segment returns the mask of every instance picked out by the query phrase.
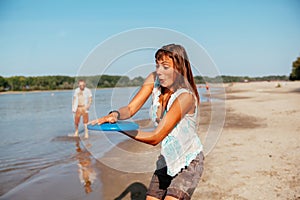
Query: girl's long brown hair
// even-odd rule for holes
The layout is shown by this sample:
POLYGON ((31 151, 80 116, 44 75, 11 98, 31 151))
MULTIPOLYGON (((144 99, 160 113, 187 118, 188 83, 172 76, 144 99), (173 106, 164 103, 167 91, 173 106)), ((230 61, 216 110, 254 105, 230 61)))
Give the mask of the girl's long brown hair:
POLYGON ((197 89, 193 76, 190 63, 185 49, 181 45, 173 44, 169 44, 162 47, 156 52, 155 56, 156 60, 160 60, 164 55, 168 56, 173 60, 174 66, 176 71, 181 75, 176 83, 176 89, 182 87, 190 89, 193 92, 197 99, 198 105, 200 102, 199 95, 197 89))

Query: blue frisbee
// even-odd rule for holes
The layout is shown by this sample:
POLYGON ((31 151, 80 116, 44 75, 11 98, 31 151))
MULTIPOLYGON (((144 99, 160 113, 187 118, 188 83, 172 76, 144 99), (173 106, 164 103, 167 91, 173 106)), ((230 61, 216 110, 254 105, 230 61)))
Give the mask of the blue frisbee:
POLYGON ((90 130, 103 131, 131 131, 136 130, 140 127, 139 126, 137 123, 128 121, 119 121, 115 123, 104 123, 99 125, 97 124, 93 125, 89 125, 86 127, 90 130))

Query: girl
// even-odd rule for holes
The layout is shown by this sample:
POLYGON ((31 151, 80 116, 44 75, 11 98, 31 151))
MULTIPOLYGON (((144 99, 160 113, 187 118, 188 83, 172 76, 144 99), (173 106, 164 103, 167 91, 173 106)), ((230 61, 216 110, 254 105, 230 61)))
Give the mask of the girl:
POLYGON ((203 147, 197 135, 197 121, 199 102, 199 97, 186 51, 182 46, 174 44, 169 44, 158 50, 155 55, 156 63, 156 71, 149 74, 139 91, 128 105, 123 107, 118 110, 112 111, 106 116, 90 122, 92 124, 101 124, 107 122, 114 123, 118 120, 124 120, 133 116, 142 106, 150 96, 152 94, 151 118, 155 125, 155 129, 151 132, 145 132, 141 130, 126 132, 122 132, 132 138, 138 141, 153 145, 161 144, 161 154, 157 162, 157 168, 153 175, 150 185, 147 192, 147 200, 152 200, 163 199, 167 200, 184 199, 190 199, 200 179, 203 169, 203 163, 204 157, 202 151, 203 147))

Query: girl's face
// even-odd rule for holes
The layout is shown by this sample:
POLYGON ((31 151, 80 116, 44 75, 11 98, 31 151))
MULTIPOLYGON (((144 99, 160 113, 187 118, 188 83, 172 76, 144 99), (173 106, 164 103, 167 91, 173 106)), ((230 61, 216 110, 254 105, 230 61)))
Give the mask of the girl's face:
POLYGON ((176 74, 173 60, 168 56, 164 55, 160 60, 156 60, 156 73, 160 82, 161 87, 165 87, 171 90, 174 90, 173 85, 176 79, 176 74))

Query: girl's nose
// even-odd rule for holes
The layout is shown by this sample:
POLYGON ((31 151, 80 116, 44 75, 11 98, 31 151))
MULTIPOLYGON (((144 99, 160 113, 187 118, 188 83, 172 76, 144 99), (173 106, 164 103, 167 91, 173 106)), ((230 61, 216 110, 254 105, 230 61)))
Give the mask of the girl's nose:
POLYGON ((157 65, 156 67, 156 71, 157 75, 161 75, 162 73, 162 66, 161 65, 157 65))

